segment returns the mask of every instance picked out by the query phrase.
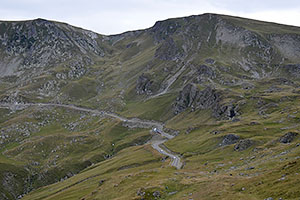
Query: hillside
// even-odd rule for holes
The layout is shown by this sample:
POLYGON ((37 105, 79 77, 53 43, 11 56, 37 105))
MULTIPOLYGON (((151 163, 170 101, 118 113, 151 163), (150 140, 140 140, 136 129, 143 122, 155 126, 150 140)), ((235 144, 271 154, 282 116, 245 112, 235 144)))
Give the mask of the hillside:
POLYGON ((184 199, 265 199, 271 197, 275 199, 297 199, 300 195, 298 186, 300 169, 299 113, 300 79, 300 28, 224 15, 205 14, 181 18, 177 18, 156 22, 154 26, 145 30, 131 31, 122 34, 106 36, 66 24, 42 19, 16 22, 0 22, 0 180, 0 199, 184 199))

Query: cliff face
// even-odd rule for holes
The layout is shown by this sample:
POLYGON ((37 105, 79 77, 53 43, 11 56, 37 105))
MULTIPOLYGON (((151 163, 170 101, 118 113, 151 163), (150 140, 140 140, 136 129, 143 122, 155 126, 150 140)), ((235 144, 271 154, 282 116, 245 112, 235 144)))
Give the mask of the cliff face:
POLYGON ((49 21, 42 19, 36 19, 38 20, 19 22, 0 22, 0 46, 1 52, 0 75, 1 77, 15 75, 20 75, 27 70, 33 70, 37 68, 48 68, 63 64, 69 64, 71 62, 82 62, 83 65, 89 65, 93 64, 93 57, 98 56, 103 57, 105 54, 105 50, 101 43, 103 36, 93 32, 70 26, 71 25, 49 21))

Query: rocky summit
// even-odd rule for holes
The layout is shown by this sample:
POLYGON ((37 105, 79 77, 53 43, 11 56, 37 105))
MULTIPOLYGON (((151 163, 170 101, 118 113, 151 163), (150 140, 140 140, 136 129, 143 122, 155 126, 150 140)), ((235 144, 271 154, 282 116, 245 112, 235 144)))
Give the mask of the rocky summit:
POLYGON ((213 14, 198 15, 155 22, 154 26, 143 30, 131 31, 116 35, 103 35, 59 22, 38 19, 29 21, 0 21, 0 199, 22 199, 26 200, 51 199, 187 199, 296 199, 300 197, 299 183, 300 155, 299 127, 300 113, 300 28, 296 27, 230 16, 213 14))

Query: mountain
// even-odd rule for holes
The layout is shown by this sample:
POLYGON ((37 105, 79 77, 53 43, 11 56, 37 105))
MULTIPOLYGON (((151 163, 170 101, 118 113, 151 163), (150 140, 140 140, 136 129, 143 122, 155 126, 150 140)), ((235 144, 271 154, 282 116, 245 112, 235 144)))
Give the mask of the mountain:
POLYGON ((0 22, 0 179, 0 199, 221 199, 296 199, 300 194, 297 184, 299 180, 299 158, 300 148, 299 135, 300 55, 300 28, 224 15, 205 14, 159 21, 151 28, 106 36, 63 23, 40 19, 16 22, 0 22))

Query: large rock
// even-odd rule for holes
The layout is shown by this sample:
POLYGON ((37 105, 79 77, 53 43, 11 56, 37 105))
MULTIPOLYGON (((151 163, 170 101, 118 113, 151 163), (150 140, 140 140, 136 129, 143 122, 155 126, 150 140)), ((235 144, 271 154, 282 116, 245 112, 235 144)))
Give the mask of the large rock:
POLYGON ((227 120, 228 119, 232 119, 238 115, 239 115, 238 110, 238 105, 230 104, 226 105, 222 105, 218 104, 214 107, 213 111, 213 115, 214 117, 227 120))
POLYGON ((196 66, 197 72, 198 75, 202 75, 210 78, 215 78, 216 75, 215 74, 214 70, 210 67, 206 65, 201 65, 197 67, 196 66))
POLYGON ((275 200, 271 197, 267 197, 269 198, 263 199, 266 200, 275 200))
POLYGON ((160 192, 158 191, 154 191, 153 193, 153 197, 158 198, 160 197, 160 192))
POLYGON ((238 135, 233 134, 229 134, 224 136, 222 141, 219 145, 221 146, 225 146, 237 143, 240 138, 238 135))
POLYGON ((196 75, 197 75, 194 80, 195 83, 201 83, 206 81, 208 79, 206 78, 212 79, 216 78, 216 75, 214 71, 211 67, 205 65, 201 65, 196 67, 196 75))
POLYGON ((297 135, 298 137, 298 133, 293 132, 289 132, 287 133, 280 138, 279 141, 279 142, 284 143, 291 143, 294 139, 297 135))
POLYGON ((207 109, 211 108, 217 104, 219 102, 220 98, 220 94, 215 90, 209 87, 208 87, 201 91, 194 85, 192 84, 187 84, 189 85, 185 86, 178 96, 174 105, 175 109, 175 114, 177 114, 183 111, 189 107, 191 107, 193 110, 198 109, 207 109))
POLYGON ((145 94, 149 95, 152 94, 152 90, 151 87, 153 83, 147 75, 143 74, 138 78, 137 83, 136 90, 137 94, 145 94))
POLYGON ((283 69, 287 72, 292 76, 299 78, 300 76, 300 64, 291 64, 283 66, 283 69))
POLYGON ((234 105, 233 103, 225 104, 221 104, 221 93, 216 90, 211 88, 212 87, 207 87, 203 90, 199 90, 199 88, 193 84, 187 84, 179 94, 174 105, 174 113, 177 114, 184 111, 188 108, 192 108, 192 111, 199 109, 212 109, 212 113, 213 117, 220 119, 232 119, 236 116, 239 115, 238 110, 238 105, 234 105))
POLYGON ((198 90, 194 85, 190 84, 187 84, 183 89, 179 94, 179 95, 176 99, 176 101, 174 105, 176 114, 181 112, 185 110, 186 108, 191 107, 194 102, 198 92, 198 90))
POLYGON ((243 151, 249 148, 253 143, 253 141, 249 139, 243 139, 245 140, 241 140, 234 146, 234 150, 237 151, 243 151))

